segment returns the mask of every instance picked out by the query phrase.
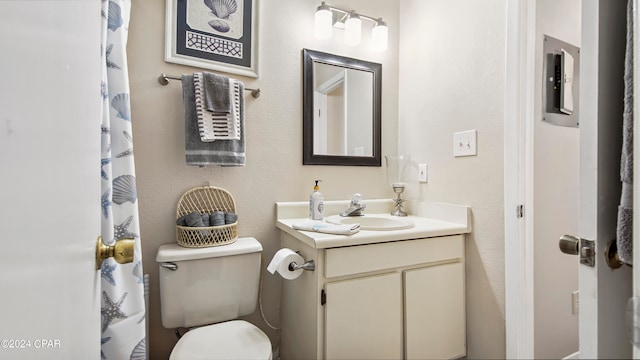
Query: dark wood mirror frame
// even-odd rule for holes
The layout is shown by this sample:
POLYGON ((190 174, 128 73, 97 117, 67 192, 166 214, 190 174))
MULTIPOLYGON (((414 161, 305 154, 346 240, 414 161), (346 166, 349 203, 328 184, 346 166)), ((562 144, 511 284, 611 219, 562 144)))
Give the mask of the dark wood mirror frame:
POLYGON ((303 165, 331 165, 354 166, 381 166, 381 96, 382 64, 370 62, 307 49, 303 49, 303 165), (373 152, 372 156, 351 156, 314 154, 314 141, 313 126, 314 116, 313 112, 314 106, 313 102, 314 96, 314 63, 322 63, 341 67, 369 72, 373 74, 373 87, 372 91, 373 101, 373 116, 372 120, 373 132, 372 146, 373 152))

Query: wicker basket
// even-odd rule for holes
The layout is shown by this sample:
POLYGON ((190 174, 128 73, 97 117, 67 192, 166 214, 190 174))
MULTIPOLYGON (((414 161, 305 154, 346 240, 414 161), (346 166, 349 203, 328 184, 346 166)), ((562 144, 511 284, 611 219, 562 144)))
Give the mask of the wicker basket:
MULTIPOLYGON (((176 213, 176 220, 195 211, 203 213, 211 213, 215 211, 231 212, 235 213, 236 209, 235 205, 235 201, 232 195, 224 189, 212 186, 204 186, 191 189, 183 194, 178 202, 176 213)), ((192 227, 176 225, 177 239, 178 245, 191 248, 197 248, 217 246, 231 244, 237 240, 237 220, 235 223, 218 226, 198 227, 192 227)))

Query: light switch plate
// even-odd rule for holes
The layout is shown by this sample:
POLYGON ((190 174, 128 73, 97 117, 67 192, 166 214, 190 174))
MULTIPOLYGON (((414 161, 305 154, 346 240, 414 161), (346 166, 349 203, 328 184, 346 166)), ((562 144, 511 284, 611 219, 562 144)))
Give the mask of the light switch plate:
POLYGON ((477 155, 477 130, 468 130, 470 131, 458 132, 454 133, 453 138, 453 151, 454 157, 471 156, 477 155))
POLYGON ((427 183, 428 181, 428 173, 427 164, 419 164, 418 179, 419 182, 423 183, 427 183))

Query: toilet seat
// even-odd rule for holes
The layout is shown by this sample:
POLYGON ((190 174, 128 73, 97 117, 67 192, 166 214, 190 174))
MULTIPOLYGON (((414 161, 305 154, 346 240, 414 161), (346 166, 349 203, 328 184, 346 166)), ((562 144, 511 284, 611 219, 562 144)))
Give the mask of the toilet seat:
POLYGON ((260 359, 264 360, 271 359, 272 355, 271 342, 264 332, 252 324, 242 320, 234 320, 226 322, 205 326, 191 330, 182 336, 171 352, 170 360, 241 359, 260 359))

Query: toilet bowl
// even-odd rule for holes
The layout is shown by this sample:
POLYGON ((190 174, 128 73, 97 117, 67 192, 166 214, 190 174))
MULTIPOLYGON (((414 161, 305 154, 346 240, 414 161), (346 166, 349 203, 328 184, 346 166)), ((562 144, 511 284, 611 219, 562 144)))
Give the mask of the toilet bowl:
POLYGON ((170 360, 185 360, 240 359, 272 359, 272 352, 270 340, 259 328, 243 320, 233 320, 223 323, 197 328, 189 331, 180 339, 171 352, 170 360))
POLYGON ((159 265, 160 285, 160 298, 162 323, 165 328, 192 328, 181 337, 171 352, 170 360, 227 359, 261 359, 266 360, 272 358, 272 346, 266 334, 256 326, 244 320, 236 320, 241 316, 248 315, 255 311, 257 302, 260 276, 262 245, 254 238, 239 238, 233 244, 203 248, 185 248, 172 243, 160 246, 156 259, 159 265))

